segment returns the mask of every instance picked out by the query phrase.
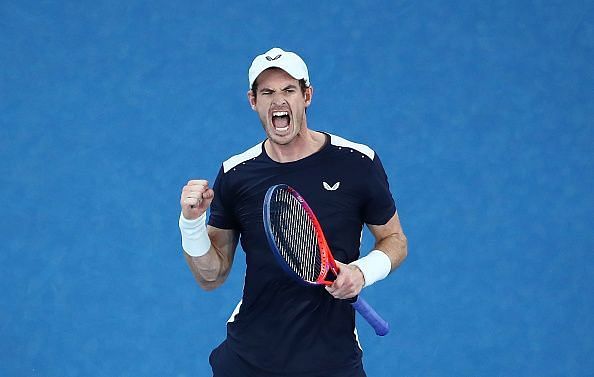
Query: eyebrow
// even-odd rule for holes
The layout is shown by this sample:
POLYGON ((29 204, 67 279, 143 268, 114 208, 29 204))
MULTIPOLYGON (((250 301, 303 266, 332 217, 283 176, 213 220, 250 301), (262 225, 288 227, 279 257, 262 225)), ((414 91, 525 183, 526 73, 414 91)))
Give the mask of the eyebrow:
MULTIPOLYGON (((297 86, 293 84, 291 84, 284 87, 280 90, 282 91, 290 89, 297 89, 297 86)), ((259 92, 270 91, 274 92, 274 89, 266 87, 264 87, 258 90, 259 92)))

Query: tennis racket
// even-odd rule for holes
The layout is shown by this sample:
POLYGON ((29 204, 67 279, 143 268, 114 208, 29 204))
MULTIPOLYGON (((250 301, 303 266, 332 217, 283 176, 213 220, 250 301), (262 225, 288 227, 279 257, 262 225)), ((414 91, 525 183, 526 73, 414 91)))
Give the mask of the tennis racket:
MULTIPOLYGON (((339 269, 327 243, 321 227, 314 213, 305 200, 296 190, 285 184, 279 184, 269 188, 265 196, 263 207, 263 220, 268 242, 281 267, 290 275, 298 281, 306 285, 331 285, 338 275, 339 269)), ((366 301, 359 297, 352 305, 374 329, 377 335, 384 336, 389 332, 389 326, 366 301)))

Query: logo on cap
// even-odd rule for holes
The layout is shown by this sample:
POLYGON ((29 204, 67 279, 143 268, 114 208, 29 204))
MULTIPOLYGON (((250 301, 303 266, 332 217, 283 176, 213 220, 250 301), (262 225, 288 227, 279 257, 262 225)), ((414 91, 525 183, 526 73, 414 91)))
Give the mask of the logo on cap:
POLYGON ((276 56, 277 57, 272 58, 269 56, 264 57, 269 61, 271 61, 279 59, 282 55, 283 54, 280 54, 276 56))

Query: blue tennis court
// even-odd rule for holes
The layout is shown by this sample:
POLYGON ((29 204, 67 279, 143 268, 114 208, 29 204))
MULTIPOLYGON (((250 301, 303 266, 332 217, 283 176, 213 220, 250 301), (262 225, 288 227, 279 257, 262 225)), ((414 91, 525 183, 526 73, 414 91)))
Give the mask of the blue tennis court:
MULTIPOLYGON (((208 353, 225 338, 225 323, 241 297, 245 265, 242 251, 238 251, 229 280, 215 292, 203 292, 195 283, 182 257, 178 225, 180 189, 190 177, 214 179, 223 160, 258 143, 264 136, 259 120, 247 103, 248 67, 254 56, 276 46, 297 52, 307 61, 315 96, 308 112, 309 126, 372 146, 382 158, 409 243, 409 257, 399 271, 365 291, 365 298, 391 322, 392 332, 381 339, 359 318, 357 322, 368 376, 591 376, 594 372, 594 219, 594 4, 590 1, 457 1, 314 1, 298 3, 183 1, 0 1, 0 233, 3 245, 0 255, 0 376, 209 376, 208 353)), ((364 250, 373 247, 367 233, 364 250)))

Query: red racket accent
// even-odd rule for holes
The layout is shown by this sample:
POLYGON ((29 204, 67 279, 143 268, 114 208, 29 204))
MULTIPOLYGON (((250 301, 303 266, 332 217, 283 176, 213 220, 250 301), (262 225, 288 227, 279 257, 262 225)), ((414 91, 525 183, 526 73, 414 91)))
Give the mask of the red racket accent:
POLYGON ((301 195, 291 187, 287 187, 289 191, 293 194, 303 207, 305 211, 310 219, 315 230, 318 246, 320 250, 321 266, 320 273, 316 281, 317 284, 329 286, 333 284, 334 280, 337 278, 339 271, 340 271, 332 254, 329 246, 326 240, 321 226, 315 214, 301 195))

